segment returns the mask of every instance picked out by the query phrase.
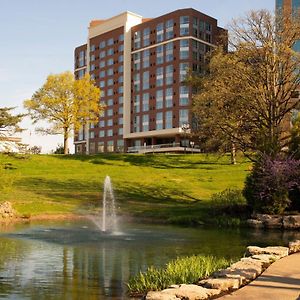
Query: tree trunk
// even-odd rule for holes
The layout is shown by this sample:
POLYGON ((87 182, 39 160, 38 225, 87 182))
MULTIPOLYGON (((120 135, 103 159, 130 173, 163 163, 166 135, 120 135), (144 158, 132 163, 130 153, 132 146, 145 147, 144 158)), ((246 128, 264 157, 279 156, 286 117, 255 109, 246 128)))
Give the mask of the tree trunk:
POLYGON ((235 165, 236 163, 236 147, 234 142, 231 142, 231 164, 235 165))
POLYGON ((69 154, 68 143, 68 138, 69 136, 68 131, 65 127, 64 132, 64 154, 69 154))

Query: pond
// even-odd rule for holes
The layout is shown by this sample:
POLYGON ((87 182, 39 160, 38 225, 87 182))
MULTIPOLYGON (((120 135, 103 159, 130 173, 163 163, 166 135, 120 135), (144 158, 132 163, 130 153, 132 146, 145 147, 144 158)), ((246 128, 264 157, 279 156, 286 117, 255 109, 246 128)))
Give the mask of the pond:
POLYGON ((179 256, 198 254, 209 254, 231 258, 240 258, 248 245, 256 245, 260 246, 286 244, 288 240, 300 238, 299 233, 277 231, 273 232, 255 231, 235 229, 235 230, 192 228, 183 228, 171 226, 136 224, 126 224, 122 226, 122 230, 114 234, 102 234, 93 223, 87 220, 78 222, 50 222, 12 225, 11 227, 1 227, 0 238, 0 299, 7 299, 130 299, 126 293, 126 283, 129 277, 150 266, 163 266, 166 262, 179 256))

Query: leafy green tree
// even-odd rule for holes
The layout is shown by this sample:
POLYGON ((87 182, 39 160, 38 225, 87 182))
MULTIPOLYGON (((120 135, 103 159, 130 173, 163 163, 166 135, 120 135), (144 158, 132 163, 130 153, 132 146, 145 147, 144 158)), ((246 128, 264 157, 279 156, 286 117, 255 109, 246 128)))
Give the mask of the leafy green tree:
POLYGON ((0 108, 0 137, 3 136, 9 135, 13 133, 21 131, 19 124, 22 120, 25 115, 26 114, 21 114, 13 115, 11 111, 15 109, 15 107, 2 107, 4 108, 0 108))
POLYGON ((34 123, 43 120, 52 125, 47 128, 38 128, 37 131, 47 134, 63 134, 64 138, 64 153, 68 154, 68 139, 70 136, 72 131, 78 131, 81 126, 85 126, 89 123, 96 122, 103 109, 99 102, 100 96, 100 89, 95 86, 89 75, 85 75, 82 79, 76 80, 71 72, 66 72, 56 75, 49 75, 46 81, 41 88, 36 91, 30 99, 24 101, 24 106, 28 111, 34 123))
POLYGON ((284 16, 273 16, 269 11, 251 11, 245 18, 233 21, 230 30, 230 36, 229 40, 230 52, 226 52, 222 49, 217 49, 210 58, 209 71, 203 76, 192 76, 186 81, 197 88, 198 92, 194 99, 194 111, 198 121, 200 135, 204 134, 207 139, 218 136, 220 140, 228 141, 235 148, 245 151, 265 153, 274 157, 288 146, 290 139, 289 121, 292 110, 300 106, 299 98, 292 99, 293 92, 298 88, 300 81, 300 53, 293 50, 294 43, 300 39, 300 23, 296 15, 293 23, 284 16))

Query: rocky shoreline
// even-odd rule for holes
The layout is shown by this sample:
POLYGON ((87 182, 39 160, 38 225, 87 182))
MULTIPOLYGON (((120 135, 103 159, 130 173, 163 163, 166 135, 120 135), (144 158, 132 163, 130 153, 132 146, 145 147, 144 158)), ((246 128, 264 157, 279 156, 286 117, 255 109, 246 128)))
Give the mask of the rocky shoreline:
POLYGON ((162 291, 151 291, 142 299, 149 300, 200 300, 215 299, 229 293, 242 287, 249 283, 260 275, 274 262, 284 257, 297 252, 300 252, 300 240, 290 242, 288 247, 268 247, 262 248, 254 246, 248 246, 246 256, 226 269, 220 270, 216 272, 209 278, 200 281, 196 284, 188 284, 174 285, 162 291))

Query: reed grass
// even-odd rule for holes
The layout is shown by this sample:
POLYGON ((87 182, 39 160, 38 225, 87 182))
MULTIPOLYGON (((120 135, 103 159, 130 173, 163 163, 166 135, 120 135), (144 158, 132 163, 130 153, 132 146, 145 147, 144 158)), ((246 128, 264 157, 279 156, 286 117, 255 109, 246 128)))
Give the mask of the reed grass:
POLYGON ((130 278, 129 282, 127 284, 129 294, 133 295, 138 294, 143 294, 149 291, 155 291, 164 289, 174 284, 190 284, 195 283, 200 279, 206 278, 216 271, 229 266, 231 262, 224 258, 217 258, 213 256, 198 256, 194 255, 194 256, 179 258, 173 260, 166 264, 165 268, 156 268, 152 266, 148 268, 146 272, 141 272, 135 276, 130 278))

